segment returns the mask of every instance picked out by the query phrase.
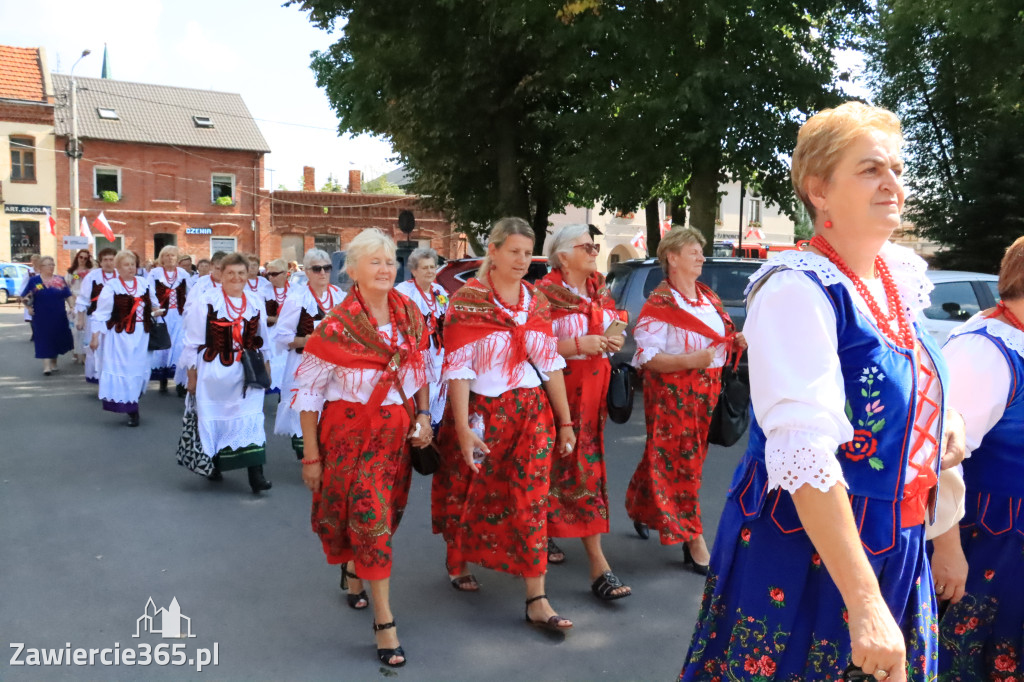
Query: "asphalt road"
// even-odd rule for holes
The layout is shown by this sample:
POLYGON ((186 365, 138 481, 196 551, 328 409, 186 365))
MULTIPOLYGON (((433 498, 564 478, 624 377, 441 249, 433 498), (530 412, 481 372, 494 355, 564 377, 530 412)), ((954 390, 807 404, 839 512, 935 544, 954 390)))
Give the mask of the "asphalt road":
MULTIPOLYGON (((447 583, 443 541, 429 532, 429 478, 415 476, 407 512, 394 542, 393 607, 409 663, 399 670, 384 669, 375 659, 370 612, 349 610, 338 587, 338 569, 327 565, 309 523, 310 497, 286 438, 269 437, 267 473, 274 489, 257 497, 249 492, 244 471, 227 472, 223 484, 213 484, 176 465, 174 454, 181 423, 182 400, 153 390, 141 398, 141 427, 127 429, 124 416, 102 412, 95 390, 65 355, 57 375, 44 377, 16 305, 0 306, 0 638, 7 652, 0 662, 0 680, 374 680, 386 677, 420 680, 670 680, 678 676, 699 604, 704 580, 683 568, 681 549, 638 539, 624 510, 625 489, 644 445, 643 412, 639 404, 629 425, 607 425, 607 464, 613 517, 603 546, 616 573, 634 589, 632 598, 602 603, 590 593, 586 557, 579 541, 562 541, 568 562, 548 570, 548 590, 555 608, 576 623, 568 636, 545 634, 523 623, 523 584, 510 576, 477 569, 483 590, 477 594, 456 593, 447 583), (103 666, 97 651, 94 665, 11 666, 11 657, 31 661, 30 649, 103 649, 134 650, 140 661, 160 644, 185 665, 103 666), (151 597, 157 609, 168 608, 175 597, 195 636, 176 640, 143 631, 132 637, 151 597), (190 660, 216 648, 217 662, 198 672, 190 660)), ((746 443, 727 449, 712 446, 705 469, 702 499, 709 544, 714 534, 732 471, 746 443)), ((269 397, 265 408, 271 426, 277 397, 269 397)))

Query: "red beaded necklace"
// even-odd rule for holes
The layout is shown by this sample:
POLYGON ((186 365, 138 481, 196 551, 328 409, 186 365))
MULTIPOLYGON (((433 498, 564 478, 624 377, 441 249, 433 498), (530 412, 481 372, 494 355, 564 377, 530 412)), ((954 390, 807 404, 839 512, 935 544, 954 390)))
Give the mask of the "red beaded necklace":
POLYGON ((519 297, 516 305, 510 305, 502 299, 497 290, 489 272, 486 277, 487 283, 490 288, 491 293, 496 303, 512 312, 513 317, 519 312, 524 311, 524 304, 525 296, 523 295, 521 282, 519 285, 519 297))
POLYGON ((700 307, 703 303, 703 298, 699 287, 695 286, 696 294, 696 300, 691 300, 684 294, 672 283, 670 278, 666 277, 666 281, 671 289, 676 293, 688 304, 693 307, 700 307))
POLYGON ((252 292, 256 292, 258 291, 259 283, 259 277, 255 278, 256 284, 255 286, 250 283, 254 280, 247 280, 247 284, 252 292))
POLYGON ((1009 323, 1020 331, 1024 331, 1024 324, 1006 305, 1002 300, 997 306, 993 317, 1001 314, 1009 323))
POLYGON ((425 293, 419 286, 415 278, 409 279, 413 283, 417 290, 425 301, 432 316, 437 316, 437 304, 434 298, 432 288, 428 286, 429 293, 425 293))
POLYGON ((123 286, 127 294, 133 297, 136 295, 138 287, 138 279, 133 277, 131 289, 128 285, 118 274, 119 280, 123 286))
POLYGON ((235 306, 231 301, 226 291, 221 290, 226 306, 226 316, 230 322, 235 323, 241 319, 247 307, 247 300, 243 290, 241 294, 241 302, 240 306, 235 306))
POLYGON ((165 281, 167 282, 168 287, 173 289, 178 277, 178 272, 176 267, 174 273, 173 279, 170 274, 164 266, 165 281))
POLYGON ((330 284, 329 284, 325 291, 323 301, 310 286, 310 293, 313 294, 320 312, 324 313, 330 310, 333 297, 330 284))
POLYGON ((104 282, 108 281, 114 278, 119 276, 116 271, 111 273, 110 273, 109 277, 106 272, 101 270, 101 274, 104 282))
POLYGON ((281 294, 277 294, 277 287, 274 288, 274 292, 275 298, 278 304, 283 304, 287 296, 288 289, 290 284, 286 281, 281 294))
POLYGON ((851 280, 855 288, 866 303, 878 327, 883 334, 899 346, 905 348, 916 348, 916 338, 908 319, 896 285, 886 264, 880 256, 875 257, 874 266, 882 282, 889 311, 888 315, 884 314, 876 300, 861 278, 853 272, 828 241, 817 234, 810 242, 810 245, 818 250, 836 266, 838 270, 851 280), (893 334, 889 322, 897 320, 898 333, 893 334))
POLYGON ((398 353, 398 329, 395 318, 395 313, 388 300, 388 307, 389 321, 391 328, 391 332, 390 337, 384 334, 379 328, 380 326, 362 297, 358 285, 354 285, 352 290, 362 309, 373 328, 377 330, 379 335, 388 343, 392 353, 398 353))

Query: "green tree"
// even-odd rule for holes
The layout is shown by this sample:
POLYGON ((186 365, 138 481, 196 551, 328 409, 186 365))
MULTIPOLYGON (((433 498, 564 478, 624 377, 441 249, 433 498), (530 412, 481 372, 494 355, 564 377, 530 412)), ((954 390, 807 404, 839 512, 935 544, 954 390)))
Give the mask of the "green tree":
POLYGON ((405 194, 405 191, 397 185, 389 181, 385 175, 381 175, 373 180, 363 184, 362 189, 364 193, 373 194, 383 194, 400 195, 405 194))
POLYGON ((345 188, 333 177, 333 174, 329 173, 328 178, 319 191, 322 192, 330 192, 337 193, 344 192, 345 188))

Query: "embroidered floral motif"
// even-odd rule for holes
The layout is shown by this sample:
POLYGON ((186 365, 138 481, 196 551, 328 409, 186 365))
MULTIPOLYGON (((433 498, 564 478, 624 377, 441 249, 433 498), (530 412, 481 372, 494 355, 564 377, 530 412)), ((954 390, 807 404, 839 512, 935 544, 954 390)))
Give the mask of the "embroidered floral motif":
POLYGON ((847 417, 855 427, 853 440, 841 445, 839 449, 850 461, 857 462, 866 459, 873 470, 880 471, 884 469, 884 461, 876 455, 878 444, 876 435, 886 424, 885 418, 880 416, 886 408, 878 398, 880 390, 874 386, 875 382, 883 381, 885 376, 876 365, 862 370, 858 383, 865 384, 860 390, 861 397, 869 401, 864 408, 864 416, 856 419, 850 401, 846 401, 845 412, 847 417))

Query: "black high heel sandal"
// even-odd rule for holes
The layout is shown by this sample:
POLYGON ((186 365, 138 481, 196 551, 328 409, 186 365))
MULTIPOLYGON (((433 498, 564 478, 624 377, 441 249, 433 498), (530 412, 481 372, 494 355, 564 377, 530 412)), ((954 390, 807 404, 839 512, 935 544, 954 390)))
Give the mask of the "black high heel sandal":
POLYGON ((709 564, 700 564, 695 561, 687 544, 683 543, 684 563, 694 572, 703 576, 707 576, 709 572, 709 564))
POLYGON ((369 605, 366 589, 356 594, 347 593, 349 587, 348 578, 359 579, 358 575, 352 573, 347 570, 347 565, 343 564, 341 570, 341 577, 340 588, 346 592, 346 600, 349 607, 355 610, 365 610, 369 605), (364 602, 363 606, 358 605, 360 601, 364 602))
MULTIPOLYGON (((407 661, 404 650, 400 645, 398 647, 391 649, 376 648, 377 655, 380 662, 390 667, 396 668, 404 666, 407 661), (391 659, 396 656, 400 656, 403 660, 397 663, 391 663, 391 659)), ((395 621, 382 624, 373 623, 373 630, 375 634, 380 631, 397 627, 395 621)))
POLYGON ((563 620, 569 620, 556 614, 551 616, 545 621, 538 621, 530 618, 528 608, 531 603, 547 598, 547 594, 542 594, 525 600, 526 607, 525 614, 525 619, 528 624, 546 630, 553 632, 565 632, 572 629, 573 625, 571 620, 569 626, 559 626, 558 623, 563 620))

